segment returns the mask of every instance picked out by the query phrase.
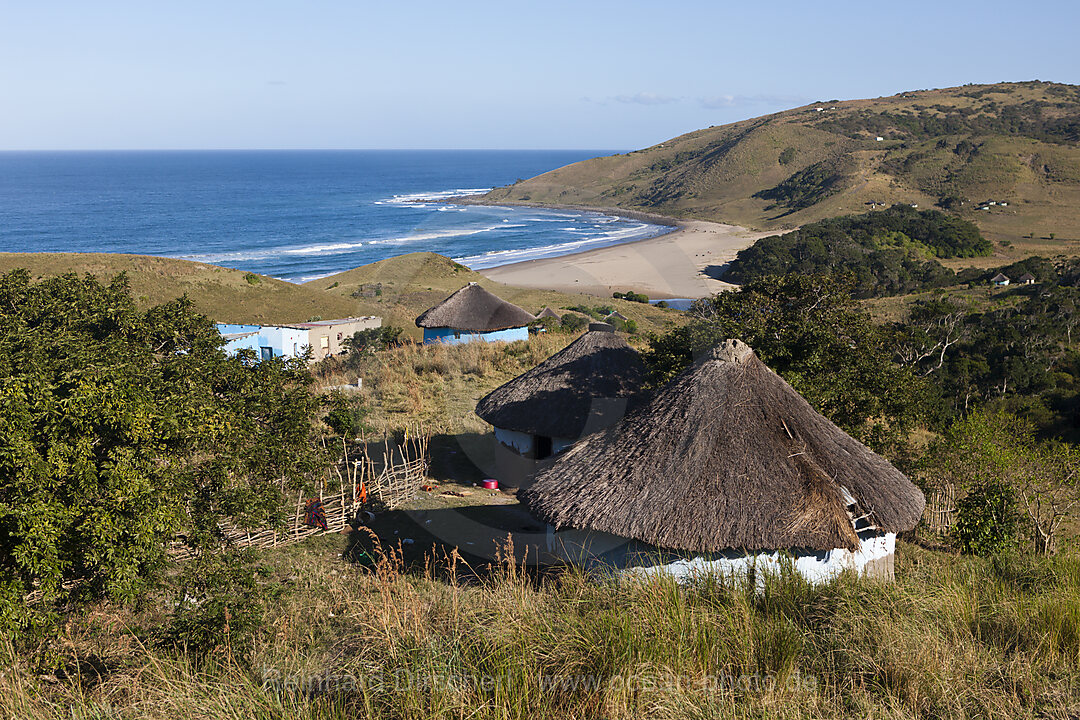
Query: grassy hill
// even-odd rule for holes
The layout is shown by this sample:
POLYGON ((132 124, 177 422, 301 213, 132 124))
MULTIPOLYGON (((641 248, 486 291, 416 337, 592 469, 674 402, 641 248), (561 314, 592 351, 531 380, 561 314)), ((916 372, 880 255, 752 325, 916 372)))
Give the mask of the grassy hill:
POLYGON ((788 229, 822 218, 865 211, 873 203, 947 207, 976 222, 991 241, 1014 244, 1047 255, 1080 251, 1080 87, 1029 81, 911 92, 890 97, 840 102, 821 102, 771 115, 696 131, 643 150, 581 162, 490 192, 486 200, 587 205, 651 211, 679 217, 719 220, 761 229, 788 229), (1008 202, 983 211, 976 208, 987 199, 1008 202))
POLYGON ((220 322, 261 322, 274 323, 303 322, 315 317, 330 319, 360 314, 358 304, 352 298, 326 293, 261 275, 184 260, 137 255, 84 253, 0 253, 0 274, 16 268, 25 268, 36 278, 54 276, 70 272, 89 273, 99 278, 110 278, 122 272, 126 272, 137 301, 144 307, 162 303, 186 294, 193 300, 198 311, 220 322))
POLYGON ((592 307, 606 305, 617 309, 625 316, 636 321, 641 331, 661 330, 680 317, 675 312, 625 300, 599 299, 595 296, 515 287, 495 282, 445 257, 432 253, 411 253, 377 262, 307 283, 304 287, 324 291, 353 300, 363 313, 383 316, 384 323, 403 327, 410 336, 419 338, 421 334, 414 322, 417 316, 469 282, 476 282, 497 295, 535 314, 547 305, 555 309, 576 305, 592 307))

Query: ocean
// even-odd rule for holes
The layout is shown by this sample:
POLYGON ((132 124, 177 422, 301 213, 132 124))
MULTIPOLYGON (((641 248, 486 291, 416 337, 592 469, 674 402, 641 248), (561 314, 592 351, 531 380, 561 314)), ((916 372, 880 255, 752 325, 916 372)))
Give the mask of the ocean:
POLYGON ((446 204, 435 199, 475 194, 609 151, 158 151, 147 152, 0 152, 0 252, 97 252, 147 254, 200 261, 303 282, 404 253, 430 251, 446 255, 474 269, 575 252, 661 235, 670 228, 597 213, 446 204))

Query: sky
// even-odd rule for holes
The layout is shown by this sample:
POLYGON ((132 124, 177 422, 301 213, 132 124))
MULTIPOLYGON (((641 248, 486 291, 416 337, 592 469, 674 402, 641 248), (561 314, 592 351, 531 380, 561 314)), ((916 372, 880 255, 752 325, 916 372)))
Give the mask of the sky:
POLYGON ((665 1, 579 2, 367 2, 363 0, 78 1, 0 0, 0 149, 316 149, 541 148, 626 150, 650 145, 682 133, 823 100, 886 96, 908 90, 976 83, 1037 79, 1080 84, 1080 2, 1068 0, 1013 2, 946 0, 906 3, 665 1))

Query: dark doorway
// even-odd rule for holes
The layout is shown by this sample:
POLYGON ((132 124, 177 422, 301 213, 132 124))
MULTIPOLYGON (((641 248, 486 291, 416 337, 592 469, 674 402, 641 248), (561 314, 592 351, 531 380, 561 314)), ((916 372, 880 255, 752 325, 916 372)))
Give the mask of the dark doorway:
POLYGON ((535 452, 535 458, 539 460, 552 456, 552 438, 545 436, 534 436, 535 452))

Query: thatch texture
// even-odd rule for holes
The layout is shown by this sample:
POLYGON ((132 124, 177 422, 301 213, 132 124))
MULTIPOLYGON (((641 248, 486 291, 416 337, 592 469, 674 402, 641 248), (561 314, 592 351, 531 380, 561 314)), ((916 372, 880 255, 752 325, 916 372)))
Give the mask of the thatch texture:
POLYGON ((607 324, 593 323, 588 331, 565 348, 530 370, 496 389, 479 401, 476 410, 478 416, 495 427, 542 436, 574 439, 610 426, 625 415, 628 400, 640 393, 646 371, 637 352, 607 324))
POLYGON ((561 319, 559 314, 557 313, 549 307, 546 307, 536 315, 536 319, 553 318, 557 320, 561 319))
POLYGON ((601 531, 675 550, 695 551, 858 548, 847 507, 849 495, 878 528, 887 532, 907 531, 917 524, 924 508, 924 496, 901 472, 822 416, 739 340, 730 340, 670 382, 646 405, 627 415, 619 424, 580 443, 555 462, 522 497, 536 515, 555 526, 601 531))
POLYGON ((454 293, 437 305, 429 309, 416 318, 416 326, 423 328, 447 328, 477 332, 487 332, 526 326, 535 319, 531 313, 498 297, 475 283, 470 283, 454 293))

